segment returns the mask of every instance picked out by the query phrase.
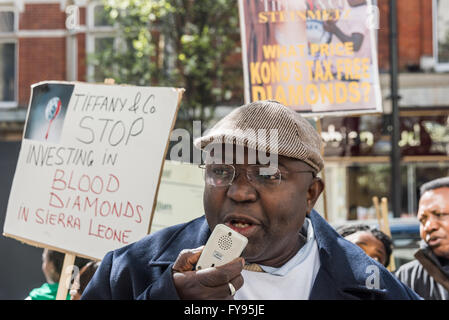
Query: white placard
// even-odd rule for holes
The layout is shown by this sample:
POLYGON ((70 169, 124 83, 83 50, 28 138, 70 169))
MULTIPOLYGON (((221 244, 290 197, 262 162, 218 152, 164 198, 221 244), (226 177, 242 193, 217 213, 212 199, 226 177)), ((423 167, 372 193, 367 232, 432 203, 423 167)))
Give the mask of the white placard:
POLYGON ((138 240, 148 233, 169 136, 175 120, 183 90, 172 88, 57 82, 42 82, 33 86, 23 140, 10 196, 4 228, 4 234, 32 244, 97 259, 102 259, 105 253, 138 240))
POLYGON ((204 214, 203 204, 204 180, 202 170, 197 165, 166 160, 165 162, 159 190, 156 208, 151 229, 152 233, 163 228, 186 222, 201 216, 204 214))

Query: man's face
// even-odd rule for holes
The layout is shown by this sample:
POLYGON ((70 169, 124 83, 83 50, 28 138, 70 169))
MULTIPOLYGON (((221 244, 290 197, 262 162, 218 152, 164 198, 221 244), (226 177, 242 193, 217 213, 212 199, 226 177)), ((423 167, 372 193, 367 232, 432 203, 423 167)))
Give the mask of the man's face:
POLYGON ((436 255, 442 257, 449 258, 449 187, 445 187, 427 191, 421 196, 419 203, 418 216, 420 224, 420 236, 429 246, 436 255))
POLYGON ((233 164, 236 168, 236 175, 231 185, 218 187, 206 184, 203 198, 207 221, 211 230, 219 223, 225 224, 247 237, 249 241, 242 255, 247 262, 255 262, 265 265, 277 267, 285 263, 296 253, 300 246, 299 232, 304 222, 306 214, 311 211, 324 186, 320 178, 314 178, 311 172, 294 173, 294 171, 314 171, 311 167, 303 162, 290 158, 279 156, 278 161, 278 167, 281 172, 281 183, 276 186, 262 187, 248 180, 245 169, 248 169, 247 151, 245 148, 245 160, 243 164, 233 164))

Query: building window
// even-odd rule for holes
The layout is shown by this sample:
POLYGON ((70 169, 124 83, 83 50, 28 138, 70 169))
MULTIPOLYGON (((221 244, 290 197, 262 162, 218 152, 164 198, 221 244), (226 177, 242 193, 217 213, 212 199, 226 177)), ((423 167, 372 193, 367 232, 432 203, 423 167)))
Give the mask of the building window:
POLYGON ((99 82, 103 82, 105 75, 102 67, 97 65, 96 62, 95 55, 102 52, 113 50, 117 45, 117 33, 113 22, 105 8, 101 3, 97 1, 89 4, 87 12, 88 35, 86 41, 87 41, 86 46, 88 57, 88 68, 87 72, 89 81, 99 82))
POLYGON ((433 0, 433 37, 434 51, 435 67, 435 71, 440 72, 445 72, 449 71, 449 1, 445 0, 433 0))
POLYGON ((17 16, 14 10, 15 9, 0 7, 0 107, 17 107, 17 42, 16 37, 17 23, 16 18, 17 16))
POLYGON ((12 11, 0 11, 0 32, 6 32, 4 33, 10 32, 14 32, 15 30, 15 25, 14 12, 12 11))
MULTIPOLYGON (((114 50, 114 38, 109 36, 98 36, 94 38, 94 53, 97 53, 114 50)), ((93 68, 93 80, 96 82, 103 82, 106 77, 105 73, 102 67, 103 66, 94 65, 93 68)))
POLYGON ((113 25, 113 21, 105 9, 104 5, 99 4, 95 4, 93 7, 93 18, 94 26, 99 27, 112 27, 113 25))

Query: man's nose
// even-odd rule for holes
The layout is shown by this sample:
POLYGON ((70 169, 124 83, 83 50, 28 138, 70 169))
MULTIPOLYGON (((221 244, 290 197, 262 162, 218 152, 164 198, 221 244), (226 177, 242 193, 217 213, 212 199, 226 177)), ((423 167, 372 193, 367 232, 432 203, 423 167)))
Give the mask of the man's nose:
POLYGON ((438 222, 437 218, 432 215, 431 214, 424 225, 424 230, 427 234, 428 233, 432 232, 438 229, 438 222))
POLYGON ((237 202, 254 202, 257 198, 257 192, 248 179, 244 170, 243 171, 237 172, 232 183, 229 187, 227 192, 227 196, 233 200, 237 202))

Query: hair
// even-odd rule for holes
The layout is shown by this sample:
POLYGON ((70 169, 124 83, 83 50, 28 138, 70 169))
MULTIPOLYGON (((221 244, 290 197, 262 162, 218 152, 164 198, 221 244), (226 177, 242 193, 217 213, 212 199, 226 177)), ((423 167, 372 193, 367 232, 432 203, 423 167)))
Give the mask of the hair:
POLYGON ((92 261, 88 263, 80 270, 79 278, 80 276, 80 284, 79 293, 82 294, 90 281, 95 273, 100 264, 100 262, 92 261))
POLYGON ((393 249, 393 243, 391 238, 386 234, 377 228, 375 227, 371 227, 365 224, 355 224, 351 225, 344 225, 337 228, 336 230, 342 237, 346 237, 357 232, 363 231, 371 233, 375 238, 382 242, 386 252, 386 258, 385 267, 389 266, 390 261, 390 257, 392 253, 393 249))
POLYGON ((43 258, 47 260, 47 263, 49 263, 53 264, 55 273, 50 275, 51 280, 58 283, 63 265, 64 259, 64 253, 48 249, 44 249, 44 251, 43 258))
POLYGON ((432 180, 423 184, 420 188, 420 196, 421 196, 427 191, 428 191, 440 188, 447 187, 449 188, 449 177, 442 177, 444 178, 440 178, 432 180))

